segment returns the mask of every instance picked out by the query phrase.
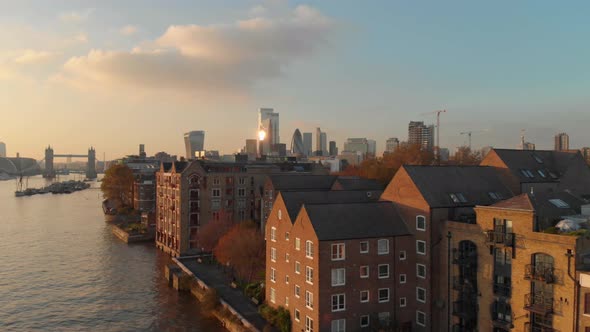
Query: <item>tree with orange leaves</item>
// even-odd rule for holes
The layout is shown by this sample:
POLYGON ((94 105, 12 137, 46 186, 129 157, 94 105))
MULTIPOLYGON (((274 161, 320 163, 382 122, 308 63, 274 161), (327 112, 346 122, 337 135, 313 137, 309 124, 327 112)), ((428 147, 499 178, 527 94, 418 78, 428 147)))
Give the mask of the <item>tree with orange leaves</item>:
POLYGON ((211 221, 199 229, 198 234, 198 242, 200 247, 206 252, 212 252, 216 246, 222 236, 226 234, 231 228, 234 224, 226 218, 218 218, 220 219, 211 221))
POLYGON ((227 233, 220 238, 213 251, 216 258, 221 264, 231 266, 240 280, 251 283, 255 277, 261 275, 265 268, 265 243, 262 234, 258 231, 255 223, 251 222, 242 222, 233 226, 227 233))

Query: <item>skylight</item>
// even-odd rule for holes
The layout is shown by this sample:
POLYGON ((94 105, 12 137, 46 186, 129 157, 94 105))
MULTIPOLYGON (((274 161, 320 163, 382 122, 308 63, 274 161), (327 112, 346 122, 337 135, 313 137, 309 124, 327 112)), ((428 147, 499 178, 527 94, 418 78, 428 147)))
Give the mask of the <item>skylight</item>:
POLYGON ((549 203, 550 202, 555 206, 559 208, 568 208, 570 207, 569 204, 560 199, 549 199, 549 203))
POLYGON ((520 169, 521 174, 526 177, 529 178, 534 178, 534 174, 528 169, 520 169))
POLYGON ((502 200, 503 198, 503 196, 498 192, 488 192, 488 195, 494 200, 502 200))
POLYGON ((467 200, 463 193, 459 193, 450 193, 449 196, 454 203, 467 203, 467 200))
POLYGON ((546 178, 547 177, 544 171, 543 171, 539 169, 538 171, 537 169, 537 173, 543 178, 546 178))
POLYGON ((538 155, 534 154, 532 155, 534 159, 535 159, 537 163, 542 164, 543 164, 543 161, 538 155))

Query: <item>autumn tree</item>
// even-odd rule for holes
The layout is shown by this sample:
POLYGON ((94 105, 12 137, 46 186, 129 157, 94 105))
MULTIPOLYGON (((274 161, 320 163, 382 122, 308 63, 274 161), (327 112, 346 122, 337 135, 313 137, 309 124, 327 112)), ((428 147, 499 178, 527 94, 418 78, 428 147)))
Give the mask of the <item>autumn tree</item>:
POLYGON ((258 230, 256 224, 252 222, 242 222, 233 226, 227 233, 220 238, 213 251, 216 258, 222 265, 230 265, 234 270, 239 279, 248 283, 252 282, 254 277, 261 275, 265 268, 265 244, 263 236, 258 230))
POLYGON ((218 243, 222 236, 226 234, 230 230, 233 225, 231 221, 226 218, 219 218, 218 220, 214 220, 206 224, 199 229, 198 236, 198 242, 201 248, 206 252, 212 252, 218 243))
POLYGON ((459 147, 453 159, 453 163, 457 165, 479 165, 483 157, 481 152, 471 150, 468 146, 459 147))
POLYGON ((132 170, 127 165, 121 164, 115 164, 107 169, 101 183, 101 189, 103 193, 103 197, 114 202, 117 207, 131 206, 132 202, 132 196, 134 177, 132 170))

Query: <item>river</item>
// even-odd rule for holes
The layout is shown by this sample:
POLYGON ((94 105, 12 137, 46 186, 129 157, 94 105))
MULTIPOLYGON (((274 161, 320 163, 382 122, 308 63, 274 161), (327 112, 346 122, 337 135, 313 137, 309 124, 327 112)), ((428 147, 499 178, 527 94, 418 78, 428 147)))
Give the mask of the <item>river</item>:
MULTIPOLYGON (((67 195, 55 195, 49 194, 18 198, 14 196, 15 181, 0 181, 0 331, 224 331, 218 322, 201 314, 198 302, 189 294, 177 292, 168 286, 163 274, 164 265, 170 262, 170 258, 156 249, 152 243, 129 245, 122 243, 111 233, 109 224, 105 223, 100 205, 102 193, 95 188, 67 195)), ((40 187, 46 185, 45 180, 39 176, 28 179, 29 187, 40 187)), ((74 174, 59 180, 75 179, 74 174)))

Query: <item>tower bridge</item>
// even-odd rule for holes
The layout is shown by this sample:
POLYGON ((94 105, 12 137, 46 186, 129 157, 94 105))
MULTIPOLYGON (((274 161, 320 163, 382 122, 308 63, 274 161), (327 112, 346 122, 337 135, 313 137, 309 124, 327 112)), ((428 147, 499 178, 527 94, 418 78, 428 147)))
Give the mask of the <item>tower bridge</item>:
POLYGON ((68 162, 73 158, 87 158, 86 178, 90 179, 94 179, 97 177, 96 166, 96 152, 94 148, 90 147, 87 155, 79 154, 55 154, 53 148, 49 145, 45 150, 45 169, 43 173, 43 177, 47 178, 51 178, 55 177, 56 173, 54 167, 54 158, 67 158, 68 162))

